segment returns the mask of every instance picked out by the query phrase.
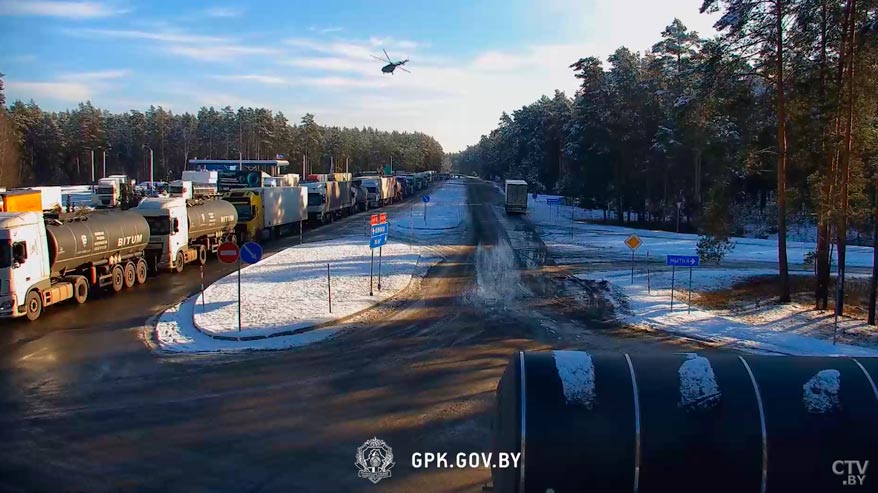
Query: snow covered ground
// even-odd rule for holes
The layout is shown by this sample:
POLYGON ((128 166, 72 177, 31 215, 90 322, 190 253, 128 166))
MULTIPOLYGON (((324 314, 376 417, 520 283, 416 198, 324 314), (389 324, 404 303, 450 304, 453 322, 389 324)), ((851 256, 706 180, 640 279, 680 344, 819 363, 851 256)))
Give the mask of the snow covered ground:
MULTIPOLYGON (((606 255, 630 256, 630 251, 623 241, 632 234, 637 234, 643 242, 636 255, 645 255, 648 251, 651 257, 661 257, 669 254, 678 255, 695 255, 699 235, 576 222, 582 219, 602 219, 602 211, 587 211, 570 206, 546 204, 546 199, 559 197, 540 194, 536 200, 529 196, 528 217, 540 225, 544 241, 557 257, 563 258, 566 252, 574 253, 584 248, 606 255)), ((772 239, 734 238, 735 249, 725 257, 724 262, 777 262, 777 241, 772 239)), ((872 267, 872 247, 849 246, 847 253, 847 267, 872 267)), ((811 243, 788 241, 788 257, 792 264, 802 264, 805 254, 816 250, 816 245, 811 243)))
MULTIPOLYGON (((370 296, 370 248, 362 239, 348 237, 325 242, 309 243, 284 250, 259 263, 244 267, 241 272, 241 336, 266 335, 320 325, 359 312, 397 293, 407 286, 420 260, 420 250, 394 241, 385 245, 381 257, 381 291, 378 287, 379 254, 375 251, 372 296, 370 296), (329 310, 329 288, 327 274, 331 275, 332 314, 329 310)), ((239 335, 237 320, 237 277, 233 273, 207 287, 204 294, 204 309, 200 295, 196 303, 194 318, 195 324, 205 332, 216 335, 239 335)))
POLYGON ((351 220, 363 220, 363 233, 344 236, 333 240, 305 244, 284 250, 241 270, 241 331, 238 330, 237 277, 234 273, 219 280, 205 289, 204 297, 197 295, 162 315, 155 332, 160 347, 165 350, 190 352, 281 349, 312 343, 332 335, 336 329, 310 329, 316 326, 324 326, 367 309, 403 290, 414 276, 422 276, 441 259, 432 247, 440 246, 444 240, 455 241, 460 237, 462 218, 461 203, 465 203, 465 189, 461 182, 451 181, 440 184, 430 191, 431 201, 427 205, 427 219, 423 217, 424 203, 373 212, 387 212, 390 225, 390 237, 381 254, 381 290, 378 289, 379 253, 375 250, 372 293, 370 297, 370 263, 372 252, 368 245, 369 214, 361 214, 351 220), (329 312, 327 265, 331 276, 332 312, 329 312), (253 339, 240 341, 219 339, 210 336, 253 339), (406 244, 411 237, 414 244, 406 244))
MULTIPOLYGON (((528 218, 538 226, 540 236, 556 263, 572 266, 580 279, 608 281, 621 322, 651 330, 660 330, 722 345, 757 352, 808 355, 878 356, 878 337, 860 321, 846 317, 839 320, 837 333, 833 317, 794 303, 786 305, 764 304, 734 311, 705 310, 693 306, 690 314, 685 299, 679 299, 688 286, 688 269, 677 269, 675 283, 677 295, 672 311, 670 305, 671 269, 664 266, 664 255, 694 255, 698 236, 577 222, 570 219, 574 216, 578 219, 588 212, 565 206, 547 205, 545 194, 536 199, 529 198, 528 218), (631 252, 623 242, 630 234, 637 234, 644 243, 637 252, 634 282, 627 264, 631 252), (647 251, 652 261, 648 264, 644 262, 647 251), (833 344, 833 334, 838 334, 837 344, 833 344), (650 272, 647 280, 647 264, 650 272)), ((753 276, 776 274, 777 248, 775 240, 735 239, 736 246, 719 267, 705 266, 693 270, 693 291, 716 290, 753 276)), ((867 247, 849 247, 848 266, 871 267, 872 249, 867 247)), ((805 253, 815 248, 811 243, 789 242, 788 249, 791 261, 800 263, 805 253)))

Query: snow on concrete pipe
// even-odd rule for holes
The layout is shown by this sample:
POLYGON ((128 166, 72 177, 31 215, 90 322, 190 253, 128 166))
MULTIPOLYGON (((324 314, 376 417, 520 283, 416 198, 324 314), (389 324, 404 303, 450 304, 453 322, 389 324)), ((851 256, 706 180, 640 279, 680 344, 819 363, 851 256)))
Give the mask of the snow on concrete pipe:
POLYGON ((673 492, 878 491, 878 358, 790 357, 696 353, 649 355, 570 351, 518 352, 506 368, 497 389, 492 448, 496 452, 522 452, 520 468, 492 469, 494 490, 501 493, 610 491, 615 492, 673 492))

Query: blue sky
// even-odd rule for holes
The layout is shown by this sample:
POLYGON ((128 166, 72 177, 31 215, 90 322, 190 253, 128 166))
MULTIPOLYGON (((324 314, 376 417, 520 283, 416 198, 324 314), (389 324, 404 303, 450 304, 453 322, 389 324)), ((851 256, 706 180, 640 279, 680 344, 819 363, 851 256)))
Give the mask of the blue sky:
POLYGON ((580 57, 595 55, 605 59, 620 44, 641 52, 650 47, 675 16, 704 35, 712 34, 713 17, 697 13, 701 0, 548 0, 318 1, 147 1, 125 0, 65 1, 0 0, 0 72, 5 73, 7 100, 33 99, 45 109, 60 110, 86 100, 113 111, 142 110, 152 104, 178 112, 195 111, 202 106, 262 106, 285 113, 293 122, 309 111, 323 124, 376 127, 387 130, 420 130, 435 136, 448 152, 462 149, 495 126, 501 111, 512 111, 558 88, 572 95, 577 84, 568 66, 580 57), (393 59, 408 58, 411 73, 381 74, 381 63, 371 58, 384 48, 393 59))

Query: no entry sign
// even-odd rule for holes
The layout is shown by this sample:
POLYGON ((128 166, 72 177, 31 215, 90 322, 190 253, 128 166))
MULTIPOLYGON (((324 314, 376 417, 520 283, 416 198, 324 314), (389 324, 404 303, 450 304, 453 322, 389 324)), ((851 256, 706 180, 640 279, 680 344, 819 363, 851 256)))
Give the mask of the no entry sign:
POLYGON ((233 263, 237 261, 240 253, 239 248, 235 243, 230 242, 226 242, 221 244, 218 250, 217 254, 220 261, 226 263, 233 263))

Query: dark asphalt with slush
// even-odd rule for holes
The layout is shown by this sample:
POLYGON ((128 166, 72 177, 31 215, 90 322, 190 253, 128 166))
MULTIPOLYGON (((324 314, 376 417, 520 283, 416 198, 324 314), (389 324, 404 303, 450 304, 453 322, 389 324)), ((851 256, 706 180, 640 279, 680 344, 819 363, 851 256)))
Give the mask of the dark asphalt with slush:
MULTIPOLYGON (((511 354, 522 349, 571 348, 653 354, 701 349, 675 338, 632 333, 595 323, 571 307, 563 293, 547 295, 552 275, 518 261, 492 206, 470 205, 460 237, 441 248, 448 258, 396 303, 367 312, 343 334, 329 340, 296 350, 218 355, 169 355, 153 352, 143 339, 154 316, 199 289, 199 268, 188 265, 183 274, 164 274, 133 290, 76 305, 53 306, 38 323, 4 322, 0 339, 0 491, 90 492, 167 491, 205 492, 278 491, 478 491, 491 477, 488 469, 413 469, 412 452, 488 452, 496 385, 511 354), (356 449, 372 436, 386 440, 396 458, 392 476, 375 485, 358 476, 354 461, 356 449)), ((489 183, 469 179, 437 186, 465 186, 470 204, 502 204, 502 198, 489 183)), ((345 230, 362 231, 364 213, 306 233, 305 241, 325 240, 345 230)), ((205 270, 208 283, 233 270, 212 259, 205 270)), ((294 236, 269 245, 268 252, 298 243, 294 236)), ((515 228, 528 228, 525 218, 511 218, 515 228)))

